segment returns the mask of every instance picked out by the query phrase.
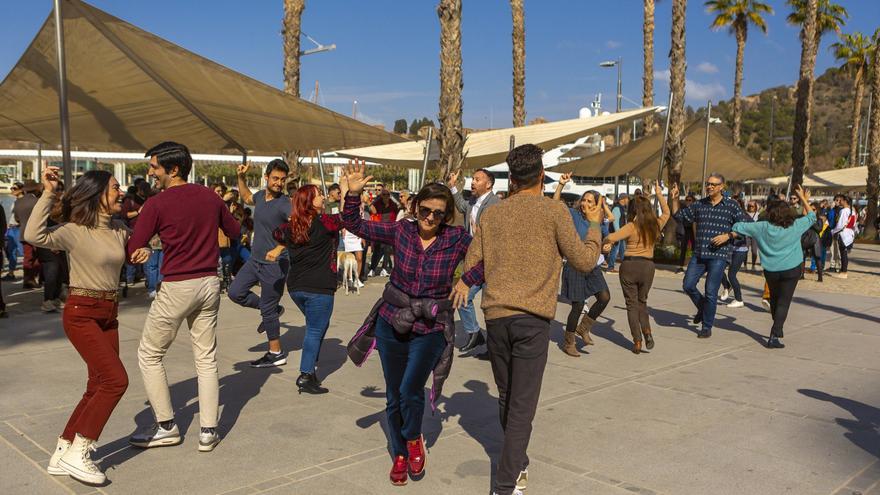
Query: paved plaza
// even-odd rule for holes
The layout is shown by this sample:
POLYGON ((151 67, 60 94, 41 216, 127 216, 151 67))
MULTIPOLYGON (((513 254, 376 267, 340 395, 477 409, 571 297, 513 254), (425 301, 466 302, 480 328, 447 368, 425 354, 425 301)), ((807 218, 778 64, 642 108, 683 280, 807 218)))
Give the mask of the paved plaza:
MULTIPOLYGON (((785 333, 786 350, 768 350, 760 344, 770 327, 769 314, 761 309, 759 277, 745 277, 745 309, 720 308, 712 339, 698 340, 690 320, 694 308, 680 289, 681 275, 659 271, 649 300, 657 344, 649 354, 633 355, 617 276, 607 276, 613 298, 595 330, 597 344, 575 360, 558 350, 567 306, 560 303, 551 336, 553 341, 530 447, 530 494, 812 494, 879 495, 880 489, 880 300, 875 289, 880 283, 880 248, 858 246, 850 281, 829 280, 827 293, 811 282, 798 289, 785 333)), ((388 484, 390 459, 385 446, 383 378, 377 355, 359 369, 346 360, 345 344, 381 292, 381 282, 370 282, 359 296, 338 295, 331 326, 323 347, 319 372, 331 393, 321 396, 297 395, 295 384, 305 321, 286 295, 282 340, 292 362, 278 370, 251 369, 246 364, 266 350, 263 337, 255 332, 259 313, 240 308, 224 298, 221 309, 219 335, 222 442, 213 453, 199 454, 196 381, 188 334, 184 327, 166 360, 177 419, 186 440, 181 446, 144 450, 128 447, 127 438, 137 428, 152 422, 136 358, 136 349, 149 304, 142 286, 132 290, 120 307, 121 350, 131 384, 99 440, 96 456, 112 483, 99 489, 44 473, 58 434, 85 387, 86 367, 63 334, 59 316, 39 313, 39 291, 21 292, 21 284, 3 284, 12 317, 0 321, 0 494, 107 494, 488 494, 500 444, 495 388, 488 362, 470 358, 456 359, 437 413, 426 412, 425 429, 429 452, 426 478, 399 489, 388 484)))

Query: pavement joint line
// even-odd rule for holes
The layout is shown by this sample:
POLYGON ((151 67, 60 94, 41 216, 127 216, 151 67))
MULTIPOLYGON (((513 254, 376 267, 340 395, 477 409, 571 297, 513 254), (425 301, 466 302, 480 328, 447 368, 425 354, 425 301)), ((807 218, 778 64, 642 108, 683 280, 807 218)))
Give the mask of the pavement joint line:
POLYGON ((587 478, 605 485, 617 488, 621 488, 633 492, 629 487, 635 488, 639 491, 635 493, 641 493, 646 490, 655 495, 662 495, 662 493, 652 489, 638 485, 628 481, 615 478, 596 471, 592 471, 588 469, 581 469, 576 466, 544 454, 537 454, 529 456, 531 459, 568 472, 582 478, 587 478))
MULTIPOLYGON (((14 451, 35 467, 70 494, 76 495, 76 492, 60 480, 65 478, 49 475, 46 472, 44 467, 40 465, 22 452, 21 450, 9 441, 2 435, 0 435, 0 439, 14 451)), ((31 439, 22 433, 13 426, 7 423, 3 423, 20 434, 25 438, 32 443, 34 443, 31 439)), ((105 493, 97 489, 95 489, 101 493, 105 493)))
MULTIPOLYGON (((851 491, 845 495, 853 493, 852 489, 848 488, 849 483, 858 478, 862 474, 866 472, 875 465, 880 465, 880 460, 875 460, 870 462, 865 466, 857 471, 843 483, 829 493, 832 495, 843 495, 847 489, 851 491)), ((866 492, 878 484, 880 480, 876 480, 869 488, 863 491, 866 492)), ((857 491, 862 492, 862 489, 857 491)))

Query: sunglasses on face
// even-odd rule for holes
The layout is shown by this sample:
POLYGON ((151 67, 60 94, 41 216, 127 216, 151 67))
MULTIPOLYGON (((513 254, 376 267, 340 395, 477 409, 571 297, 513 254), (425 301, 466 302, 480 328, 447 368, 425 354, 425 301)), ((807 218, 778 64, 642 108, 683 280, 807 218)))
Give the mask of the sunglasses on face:
POLYGON ((721 183, 719 183, 709 182, 708 181, 705 183, 706 187, 719 187, 723 184, 721 183))
POLYGON ((442 220, 445 216, 445 212, 442 210, 433 210, 429 208, 425 207, 418 207, 418 215, 421 220, 426 220, 432 215, 435 220, 442 220))

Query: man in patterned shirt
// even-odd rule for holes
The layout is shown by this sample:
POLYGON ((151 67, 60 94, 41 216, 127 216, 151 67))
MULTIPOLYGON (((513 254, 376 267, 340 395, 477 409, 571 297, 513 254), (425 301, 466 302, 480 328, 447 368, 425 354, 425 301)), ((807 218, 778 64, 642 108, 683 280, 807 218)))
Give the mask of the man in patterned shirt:
POLYGON ((703 324, 698 334, 699 339, 711 337, 711 332, 715 317, 718 293, 721 280, 729 259, 731 247, 727 237, 734 223, 752 221, 735 200, 723 197, 725 182, 723 175, 713 173, 707 178, 706 187, 707 196, 674 213, 675 220, 684 224, 687 229, 691 223, 696 225, 696 237, 693 254, 688 265, 683 282, 683 288, 696 307, 697 313, 694 318, 694 324, 703 324), (704 272, 707 276, 704 289, 705 294, 701 294, 697 285, 704 272))

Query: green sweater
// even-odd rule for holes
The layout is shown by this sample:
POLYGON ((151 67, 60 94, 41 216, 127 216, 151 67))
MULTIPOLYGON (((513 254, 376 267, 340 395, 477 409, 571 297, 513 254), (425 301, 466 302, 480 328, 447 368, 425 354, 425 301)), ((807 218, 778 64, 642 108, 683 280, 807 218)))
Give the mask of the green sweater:
POLYGON ((767 271, 775 272, 789 270, 803 264, 803 250, 801 244, 801 235, 811 227, 816 221, 816 214, 811 212, 807 215, 796 219, 791 227, 785 228, 770 224, 766 221, 748 222, 739 222, 734 224, 732 228, 733 232, 753 238, 757 241, 762 267, 767 271))

